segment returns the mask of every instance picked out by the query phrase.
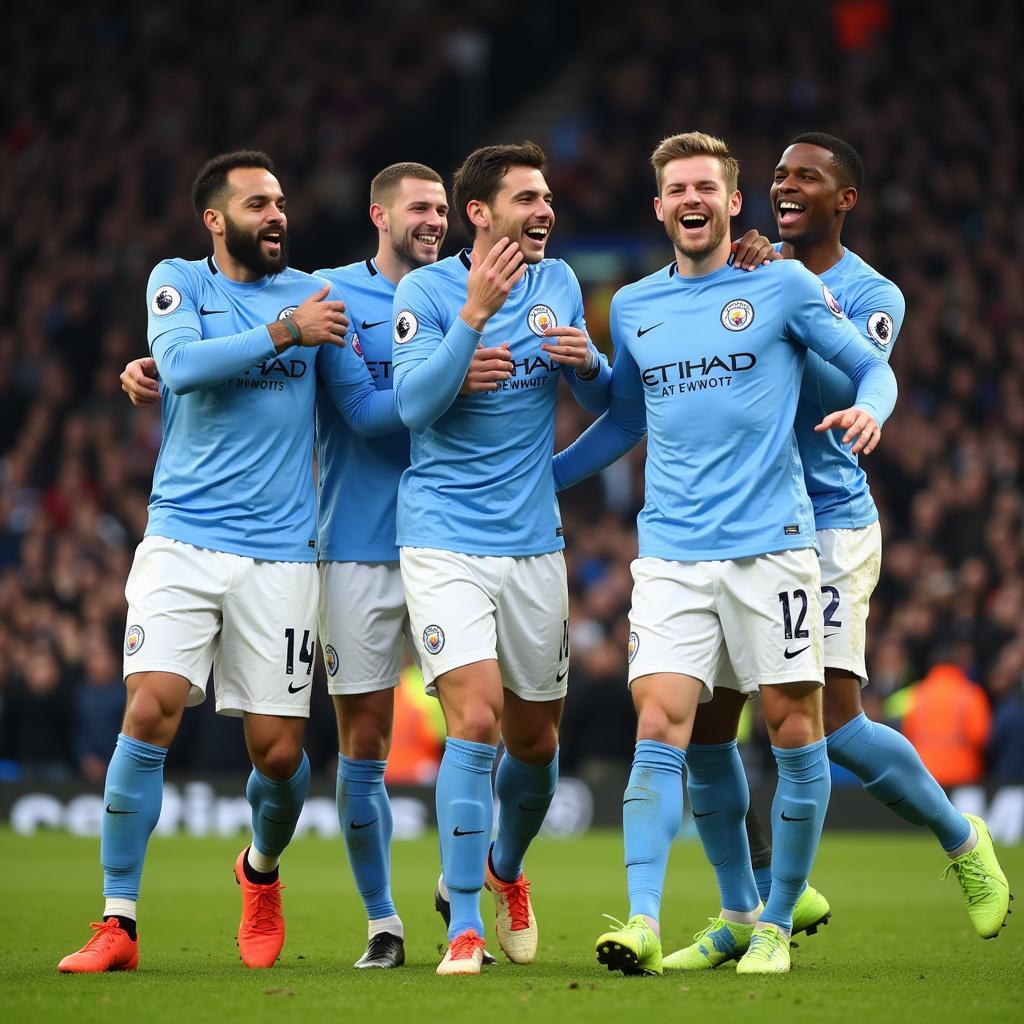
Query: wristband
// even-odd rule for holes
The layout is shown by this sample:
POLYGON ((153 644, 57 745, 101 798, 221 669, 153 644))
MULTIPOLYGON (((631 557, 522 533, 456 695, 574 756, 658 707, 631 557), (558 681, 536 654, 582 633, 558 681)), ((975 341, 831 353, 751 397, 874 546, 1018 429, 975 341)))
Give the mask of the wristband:
POLYGON ((596 355, 591 366, 586 372, 575 371, 577 378, 583 381, 588 381, 594 379, 600 371, 600 360, 596 355))
POLYGON ((283 322, 296 344, 301 344, 301 337, 302 339, 301 329, 293 322, 291 318, 286 318, 283 322))

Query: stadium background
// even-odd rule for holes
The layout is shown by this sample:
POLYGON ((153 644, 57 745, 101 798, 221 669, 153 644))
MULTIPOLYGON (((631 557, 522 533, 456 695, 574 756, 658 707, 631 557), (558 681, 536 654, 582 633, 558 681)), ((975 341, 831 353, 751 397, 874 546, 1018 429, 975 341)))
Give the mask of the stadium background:
MULTIPOLYGON (((744 207, 736 228, 773 232, 767 189, 778 154, 797 132, 822 128, 851 140, 863 154, 868 178, 843 240, 903 288, 909 312, 891 361, 900 383, 900 403, 867 470, 882 519, 886 555, 870 618, 868 712, 896 724, 924 692, 912 689, 938 661, 956 667, 956 694, 984 696, 976 730, 959 738, 978 753, 978 767, 965 778, 943 777, 941 759, 931 766, 943 783, 1024 783, 1024 499, 1024 290, 1021 286, 1024 81, 1018 66, 1024 35, 1017 3, 986 0, 968 6, 852 0, 802 5, 650 3, 555 3, 472 1, 449 7, 421 0, 259 7, 237 3, 91 3, 69 11, 45 0, 20 10, 0 40, 6 87, 0 94, 0 221, 8 242, 0 250, 0 773, 0 797, 29 789, 99 792, 124 698, 120 675, 125 576, 145 525, 148 491, 160 434, 159 412, 132 409, 120 393, 117 376, 126 361, 145 353, 145 280, 159 258, 203 256, 209 245, 188 204, 189 181, 208 155, 238 147, 265 148, 274 158, 288 198, 293 265, 307 270, 371 256, 377 244, 366 214, 368 179, 387 162, 416 158, 449 176, 464 154, 480 143, 534 138, 547 149, 558 220, 549 253, 569 259, 584 284, 590 333, 607 348, 607 307, 615 287, 670 260, 668 243, 652 215, 647 153, 667 133, 697 128, 724 136, 741 159, 744 207)), ((634 517, 642 497, 642 452, 563 497, 572 598, 573 673, 563 738, 563 770, 615 798, 632 749, 632 715, 623 678, 634 517)), ((179 779, 227 778, 235 791, 247 761, 238 723, 216 718, 209 703, 189 714, 167 765, 179 779)), ((335 729, 324 687, 320 685, 307 746, 323 789, 333 785, 335 729)), ((566 400, 560 409, 558 447, 576 437, 589 417, 566 400)), ((755 716, 744 751, 756 778, 767 748, 755 716)), ((953 703, 936 715, 959 725, 967 720, 953 703)), ((446 255, 464 241, 453 216, 446 255)))

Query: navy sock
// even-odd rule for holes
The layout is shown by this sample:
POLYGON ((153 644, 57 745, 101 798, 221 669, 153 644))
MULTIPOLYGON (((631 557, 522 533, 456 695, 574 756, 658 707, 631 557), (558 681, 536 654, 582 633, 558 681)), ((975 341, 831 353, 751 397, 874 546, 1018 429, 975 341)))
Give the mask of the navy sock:
POLYGON ((761 900, 751 865, 745 818, 749 804, 749 789, 736 741, 724 744, 706 745, 691 743, 686 752, 687 791, 699 835, 707 858, 716 872, 722 908, 745 913, 756 910, 761 900))
POLYGON ((530 765, 518 760, 506 750, 499 761, 495 783, 499 804, 498 827, 495 841, 491 852, 491 865, 496 876, 502 881, 511 882, 516 880, 522 872, 523 859, 529 845, 540 829, 555 792, 558 776, 558 752, 549 764, 541 766, 530 765))
POLYGON ((354 878, 369 919, 374 920, 397 915, 390 889, 390 846, 392 834, 392 816, 390 803, 384 781, 386 761, 365 759, 357 760, 340 755, 337 776, 336 797, 339 820, 354 878))
POLYGON ((450 941, 466 929, 473 929, 482 937, 484 932, 479 903, 479 894, 484 885, 485 867, 493 822, 493 796, 491 786, 491 775, 497 746, 449 737, 446 743, 436 784, 437 817, 444 878, 448 890, 451 914, 448 936, 450 941))
POLYGON ((827 737, 829 759, 856 774, 870 794, 903 819, 913 824, 931 829, 946 852, 961 846, 970 835, 970 824, 951 803, 942 788, 928 772, 916 750, 904 736, 883 724, 872 722, 862 713, 827 737))
POLYGON ((308 791, 310 775, 310 767, 307 755, 303 750, 300 766, 290 779, 283 781, 276 781, 265 776, 254 767, 247 782, 246 795, 252 809, 253 844, 258 852, 269 857, 280 856, 292 838, 308 791))
POLYGON ((102 828, 100 856, 104 879, 103 893, 105 897, 138 899, 141 876, 148 840, 159 819, 163 792, 163 770, 167 749, 119 733, 107 771, 104 792, 105 811, 102 828))
POLYGON ((778 767, 779 780, 772 808, 772 831, 773 847, 771 892, 760 921, 772 923, 788 930, 792 928, 792 912, 813 864, 830 796, 831 782, 825 740, 823 739, 804 747, 794 749, 772 748, 778 767))
POLYGON ((639 740, 636 745, 631 773, 623 799, 623 828, 629 900, 630 904, 629 917, 642 914, 657 920, 659 916, 665 876, 671 845, 681 825, 683 807, 682 770, 686 762, 685 751, 654 740, 639 740))

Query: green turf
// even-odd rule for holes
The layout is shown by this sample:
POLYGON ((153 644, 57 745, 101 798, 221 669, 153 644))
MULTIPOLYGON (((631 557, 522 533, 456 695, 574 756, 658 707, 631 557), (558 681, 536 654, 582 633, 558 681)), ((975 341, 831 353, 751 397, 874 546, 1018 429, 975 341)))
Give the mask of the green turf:
MULTIPOLYGON (((832 902, 834 920, 814 938, 801 937, 791 975, 765 979, 738 978, 729 966, 708 974, 645 979, 608 974, 594 960, 593 941, 606 925, 601 912, 625 915, 621 838, 608 832, 573 841, 538 841, 528 860, 542 939, 537 964, 518 968, 504 962, 475 979, 435 977, 443 929, 431 905, 438 856, 434 840, 395 844, 394 893, 406 926, 408 965, 398 972, 357 972, 350 967, 365 945, 365 925, 339 841, 298 840, 287 855, 283 874, 289 937, 281 961, 272 971, 248 972, 237 959, 234 938, 240 901, 231 871, 240 840, 153 839, 141 903, 142 961, 137 974, 59 977, 55 969, 58 958, 81 945, 100 910, 97 842, 50 834, 27 838, 0 831, 0 863, 3 867, 3 929, 0 944, 0 1021, 143 1022, 348 1022, 388 1024, 537 1021, 677 1024, 705 1011, 713 1023, 738 1012, 746 1019, 836 1021, 956 1021, 961 1024, 1024 1020, 1024 914, 995 941, 982 942, 971 931, 956 881, 937 879, 945 860, 928 836, 885 838, 828 834, 812 879, 832 902)), ((685 843, 674 849, 663 920, 666 953, 685 943, 716 908, 712 877, 695 843, 685 843)), ((1011 882, 1024 878, 1024 846, 999 851, 1011 882)), ((484 895, 484 921, 491 927, 490 898, 484 895)))

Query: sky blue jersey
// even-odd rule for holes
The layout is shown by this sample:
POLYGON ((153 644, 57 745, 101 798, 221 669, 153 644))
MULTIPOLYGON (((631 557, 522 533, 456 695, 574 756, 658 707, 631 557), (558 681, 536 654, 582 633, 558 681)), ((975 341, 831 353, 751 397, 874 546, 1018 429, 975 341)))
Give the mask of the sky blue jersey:
MULTIPOLYGON (((813 352, 808 352, 797 410, 795 428, 807 489, 813 505, 816 529, 862 528, 876 521, 878 514, 870 493, 866 475, 848 446, 841 445, 842 433, 831 431, 816 434, 813 428, 828 412, 852 406, 856 391, 848 378, 813 352)), ((905 301, 898 287, 849 250, 845 250, 842 259, 819 277, 829 288, 849 319, 865 338, 888 360, 904 319, 905 301)))
POLYGON ((674 264, 618 291, 612 302, 611 321, 615 353, 610 411, 555 460, 554 469, 559 486, 568 486, 616 459, 648 430, 645 505, 637 521, 641 555, 684 561, 733 559, 815 545, 815 525, 793 429, 807 347, 835 364, 857 383, 857 405, 883 422, 896 402, 895 378, 877 350, 863 339, 820 280, 795 261, 778 261, 749 274, 727 265, 699 279, 679 276, 674 264))
POLYGON ((398 285, 394 302, 393 350, 396 408, 411 431, 411 465, 401 478, 398 501, 397 534, 399 546, 432 547, 469 554, 526 556, 560 550, 564 545, 551 471, 558 377, 564 376, 580 404, 597 412, 607 409, 610 375, 607 360, 594 350, 601 369, 594 379, 582 382, 571 368, 557 366, 540 346, 549 340, 542 334, 546 327, 572 325, 586 331, 581 292, 572 270, 561 260, 547 259, 530 267, 480 334, 458 317, 467 297, 468 252, 410 272, 398 285), (515 373, 494 392, 461 397, 457 395, 476 347, 498 347, 509 344, 515 373))
MULTIPOLYGON (((319 464, 319 539, 321 560, 388 562, 399 560, 396 538, 396 509, 399 481, 410 460, 409 430, 399 422, 396 432, 373 438, 361 437, 347 425, 329 394, 321 388, 317 398, 317 445, 319 464)), ((317 271, 315 275, 331 282, 343 298, 351 326, 353 348, 363 358, 378 390, 392 392, 392 303, 396 286, 368 259, 341 268, 317 271)))
POLYGON ((155 266, 148 283, 148 340, 161 380, 163 437, 156 464, 146 532, 210 549, 273 561, 314 561, 317 556, 315 491, 312 470, 314 407, 318 372, 346 417, 364 431, 393 429, 397 421, 389 395, 380 400, 365 365, 351 346, 293 347, 277 354, 266 324, 286 317, 327 282, 292 269, 245 284, 224 277, 212 256, 200 261, 166 260, 155 266))

